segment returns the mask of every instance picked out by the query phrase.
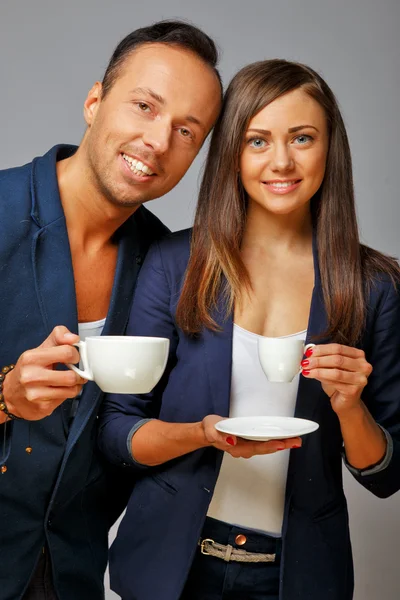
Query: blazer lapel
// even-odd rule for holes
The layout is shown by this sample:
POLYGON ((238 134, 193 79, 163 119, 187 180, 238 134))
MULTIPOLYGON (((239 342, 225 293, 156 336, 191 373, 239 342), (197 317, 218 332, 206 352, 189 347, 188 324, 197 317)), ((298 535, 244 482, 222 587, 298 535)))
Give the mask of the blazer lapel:
MULTIPOLYGON (((326 312, 324 304, 317 251, 316 234, 314 229, 313 240, 314 278, 314 284, 307 331, 306 344, 311 343, 322 344, 328 342, 327 338, 323 335, 326 330, 328 325, 326 312)), ((312 419, 318 403, 319 396, 322 391, 320 382, 300 376, 299 386, 295 411, 295 417, 308 419, 312 419)))
POLYGON ((117 264, 114 279, 113 288, 106 323, 103 331, 103 335, 122 335, 125 331, 130 312, 136 280, 143 260, 148 248, 148 237, 145 231, 140 230, 134 218, 132 218, 120 228, 118 241, 119 247, 117 264))
MULTIPOLYGON (((49 335, 56 325, 64 325, 72 331, 77 333, 77 317, 75 288, 69 243, 65 220, 60 199, 55 166, 58 152, 63 147, 55 147, 43 157, 34 160, 32 168, 31 193, 32 199, 32 207, 31 216, 38 226, 38 230, 33 240, 31 257, 38 302, 47 335, 49 335)), ((72 154, 74 147, 65 147, 64 152, 72 154)))
MULTIPOLYGON (((309 319, 306 339, 306 343, 324 344, 330 341, 324 334, 327 329, 328 322, 324 302, 320 274, 316 241, 316 234, 314 230, 313 241, 313 252, 314 260, 315 282, 312 297, 309 319)), ((295 417, 311 420, 316 420, 316 413, 320 402, 327 401, 319 381, 312 379, 308 379, 300 374, 298 391, 295 410, 295 417)), ((292 493, 296 470, 301 469, 302 456, 296 451, 290 453, 286 493, 286 497, 287 507, 292 493)), ((309 436, 304 436, 303 445, 307 444, 309 436)))
POLYGON ((233 315, 229 314, 226 318, 224 311, 225 307, 221 296, 219 304, 217 309, 213 311, 213 318, 222 330, 215 332, 205 329, 203 337, 206 367, 210 385, 211 397, 211 407, 212 413, 225 417, 229 416, 230 393, 231 387, 232 353, 233 315))

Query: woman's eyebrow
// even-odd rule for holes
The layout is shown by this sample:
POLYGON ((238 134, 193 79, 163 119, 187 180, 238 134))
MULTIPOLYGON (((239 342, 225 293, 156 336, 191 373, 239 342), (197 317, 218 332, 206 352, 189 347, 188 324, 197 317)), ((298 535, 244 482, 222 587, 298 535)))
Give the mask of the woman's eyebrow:
MULTIPOLYGON (((294 133, 306 128, 311 128, 317 131, 318 132, 319 130, 314 126, 306 124, 302 125, 301 125, 293 127, 288 129, 288 133, 294 133)), ((260 133, 266 135, 271 135, 271 131, 265 129, 259 128, 250 128, 246 131, 251 132, 255 132, 260 133)))

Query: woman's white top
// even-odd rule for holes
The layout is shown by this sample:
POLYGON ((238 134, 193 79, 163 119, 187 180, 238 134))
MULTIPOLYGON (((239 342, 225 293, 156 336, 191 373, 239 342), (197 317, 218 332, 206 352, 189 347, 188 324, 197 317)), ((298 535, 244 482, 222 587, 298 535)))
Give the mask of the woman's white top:
MULTIPOLYGON (((284 503, 289 457, 289 450, 283 450, 270 455, 256 456, 249 459, 233 458, 229 453, 224 453, 222 464, 212 500, 208 512, 208 516, 233 524, 261 531, 276 536, 281 536, 284 508, 284 503)), ((258 356, 258 335, 244 329, 234 324, 233 335, 232 375, 229 417, 257 416, 294 416, 299 380, 299 374, 291 383, 272 383, 268 381, 262 369, 258 356)), ((306 331, 284 337, 306 340, 306 331)))

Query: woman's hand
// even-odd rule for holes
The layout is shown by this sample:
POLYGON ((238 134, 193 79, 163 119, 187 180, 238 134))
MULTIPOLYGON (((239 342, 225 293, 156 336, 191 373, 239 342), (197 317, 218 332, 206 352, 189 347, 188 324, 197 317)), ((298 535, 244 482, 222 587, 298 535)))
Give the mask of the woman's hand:
POLYGON ((300 448, 302 444, 301 438, 297 437, 288 439, 274 440, 264 442, 252 441, 243 439, 237 436, 228 435, 218 431, 215 427, 216 423, 224 419, 223 417, 216 415, 208 415, 203 419, 202 424, 204 435, 208 443, 220 450, 227 452, 236 458, 251 458, 252 456, 259 455, 271 454, 281 450, 296 448, 300 448))
POLYGON ((321 344, 307 350, 306 357, 301 363, 303 375, 308 378, 319 380, 325 393, 329 396, 333 409, 339 417, 347 417, 355 408, 359 409, 361 405, 361 395, 372 371, 372 367, 365 358, 365 354, 362 350, 338 344, 321 344))

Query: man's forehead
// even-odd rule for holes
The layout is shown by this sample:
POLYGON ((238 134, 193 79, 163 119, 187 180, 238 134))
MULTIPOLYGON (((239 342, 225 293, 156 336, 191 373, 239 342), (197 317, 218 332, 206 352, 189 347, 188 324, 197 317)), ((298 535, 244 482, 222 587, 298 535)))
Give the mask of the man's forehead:
POLYGON ((181 48, 164 44, 147 44, 141 46, 126 58, 116 83, 122 93, 132 98, 150 98, 162 107, 173 108, 180 112, 184 112, 188 121, 208 127, 208 112, 215 112, 219 105, 220 91, 218 80, 212 69, 194 54, 181 48))
POLYGON ((124 60, 121 65, 118 79, 123 80, 124 84, 136 88, 148 88, 157 94, 162 95, 157 88, 168 85, 172 86, 187 87, 198 84, 194 87, 199 88, 198 78, 201 72, 201 87, 206 88, 212 88, 219 87, 219 82, 212 68, 194 53, 179 46, 162 43, 150 44, 146 43, 133 50, 124 60))

